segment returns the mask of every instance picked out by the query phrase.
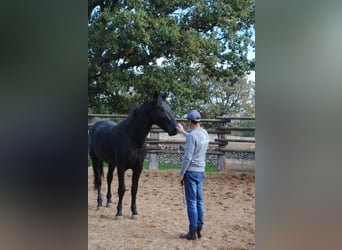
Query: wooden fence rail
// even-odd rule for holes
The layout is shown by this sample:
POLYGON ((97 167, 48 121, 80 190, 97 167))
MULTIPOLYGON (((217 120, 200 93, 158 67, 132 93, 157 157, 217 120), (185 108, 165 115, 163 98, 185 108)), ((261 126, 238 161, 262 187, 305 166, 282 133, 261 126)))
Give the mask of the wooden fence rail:
MULTIPOLYGON (((255 152, 255 145, 253 149, 233 148, 228 148, 229 143, 255 143, 255 127, 243 127, 235 125, 236 121, 248 121, 246 120, 254 121, 255 117, 226 117, 220 116, 215 119, 201 119, 202 126, 206 128, 211 138, 215 135, 218 138, 210 140, 209 145, 215 147, 214 150, 208 150, 207 155, 217 155, 217 166, 218 170, 224 170, 225 161, 225 154, 228 152, 255 152), (227 135, 231 135, 232 131, 248 132, 253 133, 253 137, 244 138, 243 136, 231 138, 227 135)), ((147 151, 149 154, 149 169, 158 169, 160 154, 184 154, 185 137, 184 139, 183 137, 174 139, 174 137, 165 136, 161 139, 161 135, 167 134, 161 129, 154 125, 151 129, 146 141, 147 145, 147 151), (169 150, 162 149, 161 145, 169 145, 178 146, 177 149, 169 150)), ((119 121, 126 118, 128 115, 116 114, 88 114, 88 129, 96 120, 103 119, 119 121)), ((176 119, 177 122, 186 122, 186 119, 176 119)))

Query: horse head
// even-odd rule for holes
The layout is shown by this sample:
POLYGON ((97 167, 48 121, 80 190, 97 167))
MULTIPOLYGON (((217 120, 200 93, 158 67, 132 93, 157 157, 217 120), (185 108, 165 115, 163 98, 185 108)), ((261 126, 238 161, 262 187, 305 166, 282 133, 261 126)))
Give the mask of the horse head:
POLYGON ((177 134, 177 124, 176 120, 175 120, 171 110, 167 103, 165 101, 166 96, 161 96, 157 93, 154 94, 154 95, 152 112, 151 110, 152 123, 157 125, 162 129, 167 132, 169 136, 173 136, 177 134))

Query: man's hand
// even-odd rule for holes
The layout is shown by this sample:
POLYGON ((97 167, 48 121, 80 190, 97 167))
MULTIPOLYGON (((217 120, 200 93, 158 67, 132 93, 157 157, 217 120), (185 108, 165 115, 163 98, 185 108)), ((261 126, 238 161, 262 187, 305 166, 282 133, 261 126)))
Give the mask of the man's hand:
POLYGON ((177 126, 177 128, 178 132, 183 134, 185 132, 183 127, 182 124, 178 123, 177 126))
POLYGON ((183 177, 180 177, 180 180, 179 178, 181 186, 185 185, 184 184, 184 180, 183 177))

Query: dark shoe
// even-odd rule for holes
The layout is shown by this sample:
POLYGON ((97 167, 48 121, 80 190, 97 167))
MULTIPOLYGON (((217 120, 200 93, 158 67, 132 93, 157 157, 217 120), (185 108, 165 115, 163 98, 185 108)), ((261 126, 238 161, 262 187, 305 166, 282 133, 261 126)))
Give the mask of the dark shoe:
POLYGON ((197 236, 199 240, 201 237, 201 233, 202 227, 198 227, 197 230, 197 236))
POLYGON ((180 239, 181 238, 189 240, 195 240, 197 239, 196 230, 193 231, 188 233, 189 234, 184 234, 180 235, 180 239))

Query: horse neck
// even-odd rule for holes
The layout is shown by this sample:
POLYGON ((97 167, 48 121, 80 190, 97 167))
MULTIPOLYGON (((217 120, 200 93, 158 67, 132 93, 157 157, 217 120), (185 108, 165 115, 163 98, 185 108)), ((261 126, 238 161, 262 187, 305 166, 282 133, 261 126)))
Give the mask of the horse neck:
POLYGON ((135 141, 137 146, 140 147, 144 144, 147 136, 152 126, 152 122, 146 112, 144 112, 144 107, 140 107, 134 111, 136 113, 127 119, 128 124, 127 128, 132 136, 133 141, 135 141))

